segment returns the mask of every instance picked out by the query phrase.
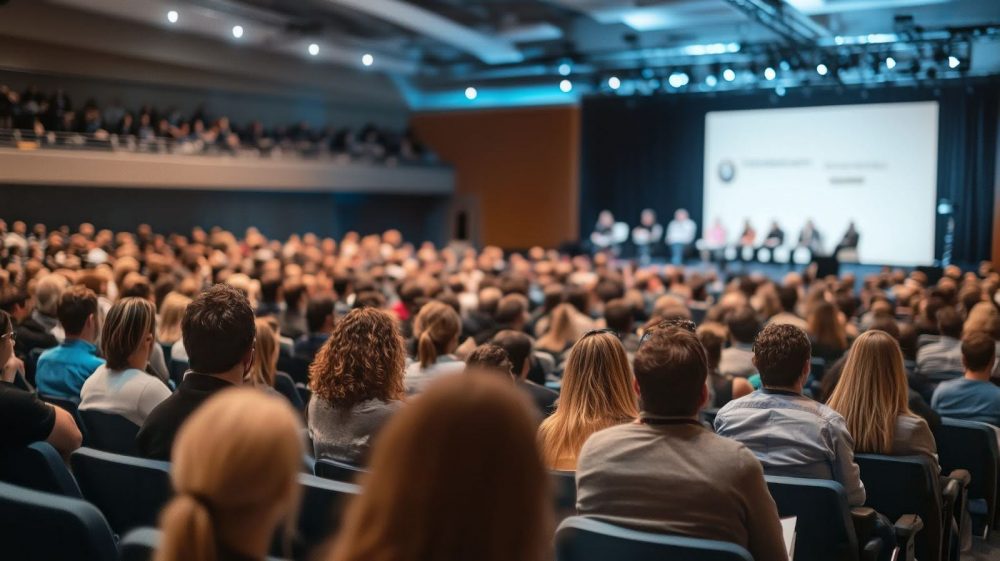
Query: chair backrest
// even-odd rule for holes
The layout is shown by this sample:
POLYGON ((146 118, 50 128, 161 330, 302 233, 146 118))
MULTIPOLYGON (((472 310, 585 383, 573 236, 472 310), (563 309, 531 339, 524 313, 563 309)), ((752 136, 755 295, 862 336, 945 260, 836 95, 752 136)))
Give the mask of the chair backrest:
POLYGON ((797 516, 794 558, 815 561, 848 561, 859 559, 857 539, 845 491, 839 483, 827 480, 772 476, 765 476, 768 488, 776 504, 781 517, 797 516))
MULTIPOLYGON (((329 480, 306 474, 299 474, 299 480, 303 488, 302 502, 298 520, 298 538, 293 549, 295 559, 303 558, 304 554, 320 544, 339 529, 345 507, 349 499, 360 493, 360 487, 353 484, 329 480)), ((272 555, 283 556, 284 552, 276 545, 272 550, 272 555)))
POLYGON ((297 383, 308 384, 308 371, 311 360, 293 356, 287 356, 279 355, 277 367, 280 371, 287 373, 297 383))
POLYGON ((915 539, 915 556, 922 561, 941 561, 945 535, 943 506, 933 478, 939 477, 926 458, 914 456, 895 457, 870 454, 856 454, 855 459, 859 466, 861 478, 864 483, 867 495, 866 505, 895 521, 904 514, 916 514, 922 519, 924 526, 915 539))
POLYGON ((295 383, 295 388, 298 393, 303 404, 303 410, 307 412, 310 400, 312 396, 312 392, 306 384, 299 383, 295 383))
POLYGON ((38 360, 41 354, 47 349, 37 347, 30 349, 25 362, 25 374, 28 382, 34 385, 35 383, 35 376, 38 360))
POLYGON ((48 442, 37 442, 25 447, 0 450, 0 481, 48 493, 57 494, 73 498, 82 498, 81 491, 73 476, 67 468, 60 454, 48 442))
POLYGON ((118 554, 113 535, 106 521, 97 508, 83 500, 42 492, 0 482, 0 556, 10 560, 27 559, 35 561, 74 559, 85 559, 95 561, 117 561, 118 554))
POLYGON ((170 375, 170 379, 178 386, 181 382, 185 373, 189 368, 189 362, 180 360, 172 360, 169 367, 170 375))
POLYGON ((556 561, 601 561, 616 560, 639 561, 661 561, 673 559, 688 561, 754 561, 747 550, 735 544, 711 540, 656 534, 627 529, 584 517, 569 517, 561 523, 556 533, 556 561))
POLYGON ((80 399, 71 399, 43 394, 39 393, 38 396, 42 401, 61 408, 70 413, 74 419, 85 440, 87 436, 85 423, 79 413, 78 407, 80 399))
POLYGON ((80 409, 79 414, 88 429, 86 446, 113 453, 138 456, 139 452, 135 439, 140 427, 123 416, 94 409, 86 410, 80 409))
POLYGON ((1000 476, 1000 452, 997 441, 996 430, 991 426, 984 423, 954 419, 942 418, 941 424, 934 429, 940 463, 943 473, 949 473, 956 469, 967 469, 972 477, 967 491, 969 500, 984 500, 987 508, 986 526, 991 527, 996 522, 999 487, 998 480, 1000 476))
POLYGON ((359 475, 365 473, 366 470, 358 466, 348 463, 325 458, 323 459, 317 459, 315 463, 315 475, 322 478, 348 483, 354 483, 359 475))
MULTIPOLYGON (((151 561, 160 543, 161 537, 161 531, 155 528, 147 527, 132 530, 122 538, 119 547, 120 552, 119 561, 151 561)), ((267 561, 279 561, 278 559, 271 557, 266 557, 267 561)))
POLYGON ((553 470, 551 472, 553 483, 556 511, 560 518, 571 516, 576 514, 576 487, 575 472, 571 471, 565 471, 553 470))
POLYGON ((71 457, 71 465, 84 497, 103 512, 115 532, 121 534, 139 526, 155 526, 160 511, 172 495, 168 462, 145 459, 105 452, 84 447, 73 453, 71 457))
POLYGON ((274 389, 288 400, 296 410, 302 413, 305 411, 305 406, 303 401, 297 390, 294 380, 287 374, 283 372, 276 372, 275 379, 274 389))

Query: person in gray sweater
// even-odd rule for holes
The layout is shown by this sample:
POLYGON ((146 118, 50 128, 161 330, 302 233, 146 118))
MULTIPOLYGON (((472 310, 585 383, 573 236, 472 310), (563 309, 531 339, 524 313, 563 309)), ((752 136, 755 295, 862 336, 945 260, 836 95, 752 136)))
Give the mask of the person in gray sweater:
POLYGON ((578 514, 636 530, 731 542, 746 548, 755 559, 778 561, 787 559, 777 508, 767 488, 760 462, 743 444, 713 434, 698 421, 698 412, 708 399, 706 380, 708 368, 706 352, 694 334, 674 327, 654 329, 637 352, 634 362, 635 381, 643 403, 639 421, 605 429, 589 437, 582 450, 577 465, 577 506, 578 514))

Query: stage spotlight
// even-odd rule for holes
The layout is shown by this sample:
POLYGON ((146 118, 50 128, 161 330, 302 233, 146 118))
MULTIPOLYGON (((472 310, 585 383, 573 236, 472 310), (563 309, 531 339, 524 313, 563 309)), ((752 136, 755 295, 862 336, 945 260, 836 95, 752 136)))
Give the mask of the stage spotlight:
POLYGON ((362 57, 361 61, 364 66, 369 67, 373 65, 374 59, 373 55, 369 53, 365 53, 362 57))
POLYGON ((167 12, 166 17, 169 23, 177 23, 179 19, 179 13, 175 10, 171 10, 167 12))
POLYGON ((896 66, 896 61, 893 56, 888 56, 890 57, 887 57, 885 62, 886 64, 886 68, 890 70, 894 69, 896 66))
POLYGON ((819 64, 818 64, 816 68, 816 72, 821 76, 826 76, 828 73, 828 68, 825 64, 821 63, 819 64))
POLYGON ((689 83, 689 76, 684 72, 673 72, 668 78, 668 83, 671 87, 675 88, 679 88, 684 86, 689 83))
POLYGON ((960 66, 961 62, 957 57, 953 56, 949 56, 948 59, 948 64, 949 68, 954 69, 960 66))
POLYGON ((567 63, 563 63, 558 66, 558 71, 559 75, 564 76, 568 76, 571 72, 571 65, 567 63))
POLYGON ((621 86, 621 80, 616 76, 611 76, 608 80, 608 86, 613 90, 618 90, 621 86))
POLYGON ((244 29, 243 27, 239 25, 235 25, 232 29, 232 33, 233 37, 238 39, 242 37, 244 33, 244 29))
POLYGON ((477 89, 471 86, 466 88, 465 93, 465 97, 469 100, 475 100, 478 95, 477 89))
POLYGON ((642 77, 647 80, 652 79, 655 75, 653 70, 650 68, 644 68, 641 72, 642 77))
POLYGON ((723 78, 728 82, 732 82, 736 79, 736 75, 735 71, 730 68, 726 68, 723 72, 723 78))
POLYGON ((313 56, 317 56, 319 53, 319 45, 315 43, 313 43, 308 46, 308 53, 313 56))
POLYGON ((785 87, 781 86, 777 86, 775 89, 775 93, 780 97, 785 95, 786 91, 785 87))
POLYGON ((573 85, 571 81, 567 79, 565 79, 560 82, 559 87, 562 92, 567 93, 572 92, 573 85))
POLYGON ((713 88, 717 85, 718 81, 718 80, 715 75, 709 74, 705 79, 705 83, 708 87, 713 88))
POLYGON ((769 81, 774 80, 776 76, 776 72, 774 68, 768 67, 764 69, 764 75, 765 79, 769 81))

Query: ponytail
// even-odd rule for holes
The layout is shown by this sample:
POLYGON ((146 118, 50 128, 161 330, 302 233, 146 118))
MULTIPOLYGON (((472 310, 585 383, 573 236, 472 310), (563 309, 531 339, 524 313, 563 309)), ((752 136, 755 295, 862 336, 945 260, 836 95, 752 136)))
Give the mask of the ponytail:
POLYGON ((437 345, 433 340, 430 334, 430 330, 426 329, 420 334, 418 342, 418 358, 422 368, 427 368, 435 363, 438 357, 437 345))
POLYGON ((188 561, 216 561, 218 552, 211 513, 204 501, 182 492, 170 501, 164 509, 160 517, 161 540, 154 557, 154 561, 173 561, 181 559, 188 561))

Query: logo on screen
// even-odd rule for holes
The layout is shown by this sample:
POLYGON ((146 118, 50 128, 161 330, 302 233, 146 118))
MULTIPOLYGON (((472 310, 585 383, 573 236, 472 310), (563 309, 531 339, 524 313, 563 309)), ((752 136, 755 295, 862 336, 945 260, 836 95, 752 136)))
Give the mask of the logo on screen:
POLYGON ((729 183, 732 182, 736 174, 735 166, 731 160, 724 160, 719 163, 717 172, 720 180, 725 183, 729 183))

